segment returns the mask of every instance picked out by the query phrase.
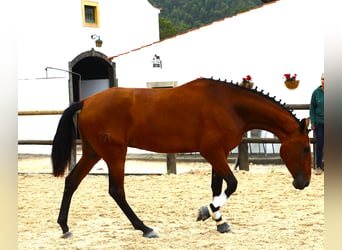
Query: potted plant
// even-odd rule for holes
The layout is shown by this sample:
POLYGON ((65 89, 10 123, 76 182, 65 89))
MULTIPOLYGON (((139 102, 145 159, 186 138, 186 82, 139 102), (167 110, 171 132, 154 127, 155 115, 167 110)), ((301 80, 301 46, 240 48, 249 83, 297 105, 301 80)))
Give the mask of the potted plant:
POLYGON ((297 88, 299 84, 299 80, 296 79, 297 75, 298 74, 295 74, 291 76, 291 74, 284 74, 285 80, 284 82, 287 88, 289 89, 293 89, 297 88))
POLYGON ((252 81, 252 77, 249 75, 248 75, 244 78, 242 78, 242 83, 241 81, 240 86, 242 86, 248 88, 252 88, 254 84, 252 81))

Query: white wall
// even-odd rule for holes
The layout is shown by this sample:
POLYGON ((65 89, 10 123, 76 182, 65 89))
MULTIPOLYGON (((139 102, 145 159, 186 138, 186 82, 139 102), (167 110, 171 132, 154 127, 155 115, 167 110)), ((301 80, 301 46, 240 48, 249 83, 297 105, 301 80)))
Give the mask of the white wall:
MULTIPOLYGON (((309 103, 312 91, 320 84, 320 77, 324 69, 324 37, 322 7, 322 2, 317 0, 281 0, 227 19, 216 22, 212 24, 176 37, 159 42, 114 58, 117 66, 117 75, 120 86, 137 87, 146 87, 146 82, 158 80, 163 81, 177 81, 178 85, 202 76, 219 78, 240 82, 248 74, 252 76, 255 85, 276 96, 287 103, 309 103), (288 90, 283 83, 283 77, 285 73, 297 74, 301 85, 295 90, 288 90), (163 63, 163 69, 156 69, 152 67, 151 61, 154 54, 160 55, 163 63)), ((307 117, 308 113, 302 116, 307 117)))
MULTIPOLYGON (((24 1, 22 8, 25 22, 21 22, 18 44, 18 79, 45 77, 45 66, 51 66, 67 69, 67 63, 80 53, 94 47, 94 40, 89 39, 91 34, 98 34, 104 42, 101 51, 109 56, 117 55, 125 51, 134 50, 114 58, 120 87, 146 87, 146 82, 163 81, 176 81, 180 85, 201 76, 239 81, 249 73, 252 77, 256 85, 287 103, 309 103, 312 91, 320 84, 320 77, 324 69, 324 37, 322 7, 322 2, 317 0, 280 0, 262 7, 212 24, 176 37, 152 44, 157 36, 155 29, 158 10, 151 7, 147 1, 131 0, 120 1, 110 0, 99 1, 100 5, 101 25, 99 29, 89 28, 82 28, 81 1, 60 0, 56 6, 49 1, 35 0, 30 2, 24 1), (297 73, 301 82, 297 90, 288 90, 284 85, 282 76, 286 73, 297 73), (152 58, 156 54, 162 58, 163 69, 152 68, 152 58), (135 49, 141 46, 132 43, 137 39, 152 45, 139 49, 135 49), (113 10, 110 6, 118 6, 119 2, 128 12, 120 12, 118 8, 113 10), (153 14, 143 22, 145 8, 153 14), (103 19, 108 15, 115 20, 107 25, 103 19), (139 31, 129 32, 123 27, 137 27, 139 31), (134 17, 139 17, 139 26, 135 26, 134 17), (36 6, 33 12, 24 12, 32 6, 36 6), (150 41, 144 40, 148 33, 152 37, 150 41), (151 24, 151 32, 146 31, 151 24), (36 40, 40 40, 40 44, 36 45, 36 40)), ((20 117, 18 127, 18 139, 52 139, 57 123, 52 117, 48 126, 44 119, 45 128, 22 122, 20 117)), ((29 98, 33 100, 41 100, 36 91, 22 88, 27 83, 18 81, 18 110, 31 110, 29 98)), ((46 109, 49 105, 64 109, 68 100, 65 92, 67 88, 63 87, 51 97, 40 101, 46 109)), ((49 76, 63 76, 67 85, 66 73, 50 72, 49 76)), ((308 117, 308 112, 296 112, 299 118, 308 117)), ((48 89, 44 94, 53 92, 48 89)))
MULTIPOLYGON (((18 111, 39 110, 64 110, 69 105, 68 86, 68 82, 67 78, 61 78, 47 79, 41 78, 43 79, 18 80, 18 111)), ((56 130, 60 115, 46 115, 44 116, 18 116, 18 140, 52 140, 56 130)), ((18 153, 28 153, 49 154, 51 151, 51 146, 18 145, 18 153)))
MULTIPOLYGON (((21 1, 21 5, 19 9, 21 18, 18 23, 18 79, 45 77, 45 67, 50 66, 64 69, 68 69, 68 62, 81 53, 95 47, 95 42, 91 38, 92 33, 100 36, 103 43, 102 48, 95 48, 105 54, 116 54, 148 44, 159 40, 159 26, 158 17, 160 10, 154 7, 146 0, 96 0, 99 4, 99 11, 100 25, 98 28, 84 27, 82 21, 82 0, 73 1, 67 0, 52 1, 40 0, 34 0, 30 1, 21 1)), ((54 76, 65 76, 65 73, 56 72, 53 72, 54 76)))
POLYGON ((106 36, 103 36, 103 40, 107 43, 110 43, 110 49, 106 50, 106 54, 110 56, 119 53, 125 52, 128 50, 137 48, 143 45, 149 44, 156 41, 159 41, 159 14, 160 10, 154 7, 146 0, 106 0, 103 4, 101 11, 106 9, 109 10, 102 14, 104 18, 112 21, 104 24, 103 29, 107 30, 106 36))
MULTIPOLYGON (((68 73, 54 70, 48 70, 48 79, 46 79, 46 66, 68 70, 68 62, 72 60, 78 55, 93 48, 107 55, 118 54, 159 40, 159 23, 158 18, 160 10, 154 7, 146 0, 97 0, 99 7, 100 24, 98 28, 83 27, 82 18, 82 0, 61 0, 55 1, 34 0, 30 1, 21 1, 18 9, 20 18, 17 23, 18 31, 17 51, 18 75, 18 110, 64 110, 69 104, 68 73), (103 41, 103 48, 95 48, 95 42, 91 38, 92 33, 99 35, 103 41)), ((33 139, 52 140, 58 123, 59 116, 23 116, 18 118, 18 140, 33 139)), ((44 146, 18 146, 18 152, 50 153, 50 149, 44 146)))

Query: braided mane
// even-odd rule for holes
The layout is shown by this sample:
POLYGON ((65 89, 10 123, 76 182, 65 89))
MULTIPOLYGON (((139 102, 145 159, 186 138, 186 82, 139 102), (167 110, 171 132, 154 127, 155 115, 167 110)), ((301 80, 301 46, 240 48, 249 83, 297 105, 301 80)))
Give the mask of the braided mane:
POLYGON ((247 91, 249 91, 253 92, 270 100, 285 110, 290 114, 292 115, 295 120, 299 123, 300 123, 300 121, 293 112, 293 109, 290 109, 284 101, 282 104, 281 99, 277 100, 276 101, 276 96, 273 96, 273 97, 269 95, 271 93, 267 92, 267 94, 265 94, 263 89, 262 88, 259 92, 257 85, 255 88, 248 88, 241 86, 240 86, 238 82, 234 83, 233 82, 233 81, 228 82, 226 79, 224 81, 219 79, 213 79, 213 77, 209 78, 201 78, 204 79, 211 80, 219 82, 225 84, 229 84, 229 85, 243 89, 247 91))

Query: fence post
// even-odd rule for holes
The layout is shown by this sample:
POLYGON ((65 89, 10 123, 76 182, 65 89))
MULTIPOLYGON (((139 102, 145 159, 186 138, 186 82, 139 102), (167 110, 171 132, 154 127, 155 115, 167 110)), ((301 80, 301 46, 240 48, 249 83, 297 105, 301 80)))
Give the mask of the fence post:
MULTIPOLYGON (((240 143, 238 147, 238 156, 235 164, 235 168, 236 170, 238 166, 240 170, 244 170, 249 171, 249 166, 248 149, 248 143, 243 141, 243 142, 240 143)), ((244 134, 243 138, 247 138, 247 134, 244 134)))
POLYGON ((75 167, 76 163, 77 150, 77 146, 75 142, 75 145, 72 146, 71 159, 70 164, 68 169, 69 171, 69 174, 74 167, 75 167))
MULTIPOLYGON (((76 166, 77 156, 77 144, 75 140, 75 143, 72 145, 71 158, 70 164, 68 169, 70 174, 72 169, 76 166)), ((75 125, 76 130, 75 132, 77 136, 78 133, 77 120, 77 116, 76 114, 73 118, 73 121, 75 125)))
POLYGON ((176 174, 176 154, 172 153, 173 154, 167 154, 167 173, 169 174, 173 173, 171 174, 176 174))
MULTIPOLYGON (((177 86, 177 82, 175 81, 159 81, 155 82, 147 82, 146 84, 148 88, 172 88, 177 86)), ((167 154, 166 165, 168 174, 172 174, 170 173, 176 174, 176 154, 172 153, 173 154, 167 154)))

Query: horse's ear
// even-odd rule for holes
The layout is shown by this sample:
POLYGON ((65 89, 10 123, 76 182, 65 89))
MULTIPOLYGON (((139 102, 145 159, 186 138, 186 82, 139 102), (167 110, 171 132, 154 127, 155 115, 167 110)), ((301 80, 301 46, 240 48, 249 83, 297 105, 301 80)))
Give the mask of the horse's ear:
POLYGON ((306 129, 307 129, 310 123, 310 118, 303 118, 300 122, 300 131, 302 132, 306 129))

